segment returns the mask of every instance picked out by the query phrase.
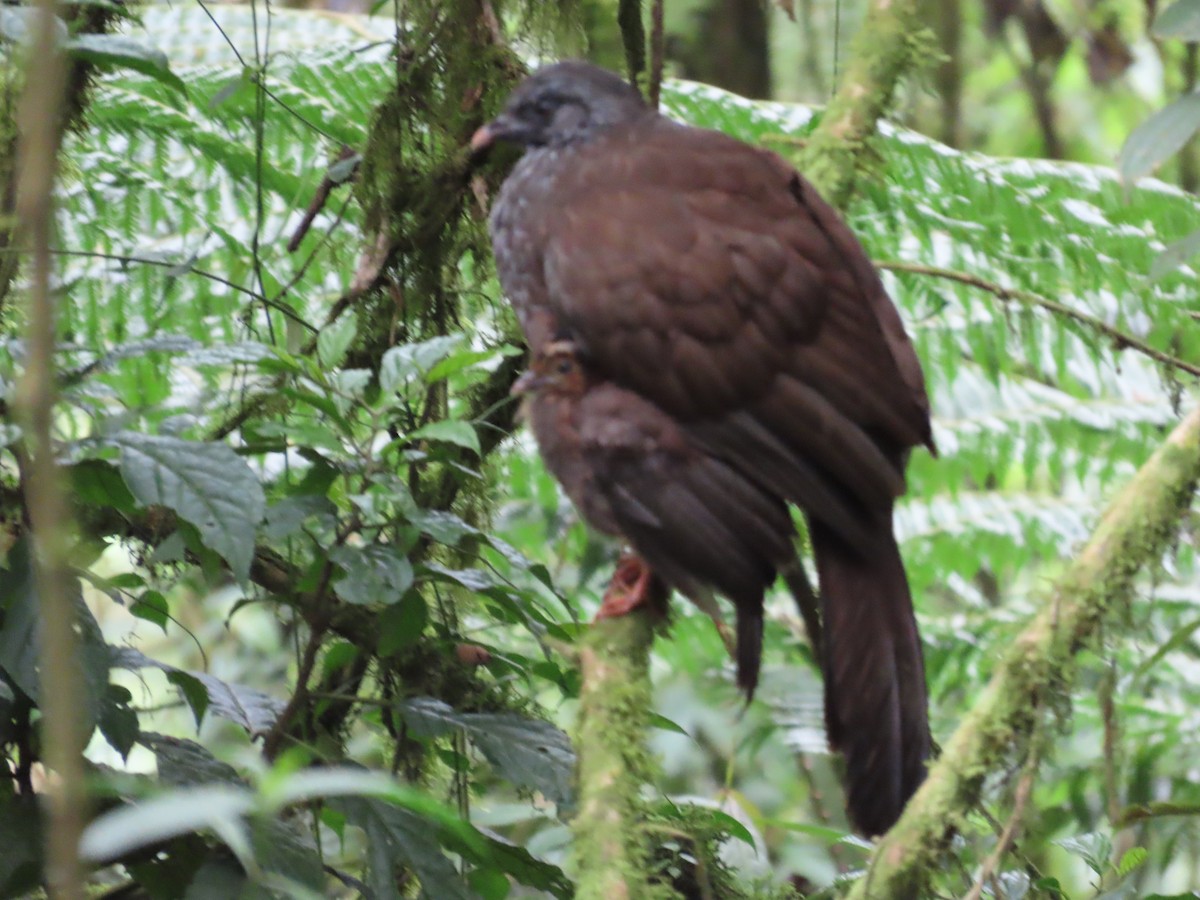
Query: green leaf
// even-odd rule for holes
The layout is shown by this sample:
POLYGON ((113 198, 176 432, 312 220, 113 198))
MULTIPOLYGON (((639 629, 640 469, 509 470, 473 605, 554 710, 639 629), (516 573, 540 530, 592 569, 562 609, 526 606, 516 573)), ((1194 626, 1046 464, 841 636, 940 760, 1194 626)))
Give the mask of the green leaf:
POLYGON ((407 344, 392 348, 385 352, 381 361, 379 377, 381 392, 387 396, 399 390, 409 378, 422 377, 451 352, 461 340, 459 334, 435 337, 419 343, 407 344))
POLYGON ((1179 151, 1200 126, 1200 93, 1191 93, 1174 101, 1155 113, 1132 133, 1121 150, 1117 162, 1122 179, 1128 184, 1152 172, 1166 160, 1179 151))
POLYGON ((444 420, 430 423, 409 434, 410 441, 420 439, 445 442, 469 449, 479 455, 481 451, 478 435, 474 427, 467 422, 448 420, 444 420))
POLYGON ((1111 840, 1107 835, 1099 832, 1090 832, 1056 840, 1052 842, 1081 859, 1097 874, 1103 874, 1107 865, 1107 861, 1111 853, 1111 840))
POLYGON ((1156 279, 1160 278, 1176 269, 1193 256, 1200 251, 1200 231, 1196 231, 1183 238, 1169 245, 1153 260, 1150 270, 1150 277, 1156 279))
POLYGON ((168 680, 183 691, 199 725, 205 713, 210 709, 217 715, 239 725, 253 736, 264 734, 270 730, 287 704, 256 689, 224 681, 206 673, 183 670, 155 660, 132 648, 119 648, 112 651, 112 665, 132 670, 149 667, 156 668, 167 674, 168 680))
POLYGON ((1116 868, 1119 876, 1123 878, 1127 876, 1146 862, 1149 857, 1149 851, 1144 847, 1133 847, 1126 851, 1122 856, 1116 868))
POLYGON ((262 530, 263 536, 269 540, 278 541, 300 531, 305 522, 312 518, 317 518, 325 525, 332 524, 336 515, 336 506, 324 495, 299 495, 286 498, 270 506, 266 511, 262 530))
MULTIPOLYGON (((23 537, 9 551, 6 572, 0 573, 0 650, 0 668, 17 687, 39 705, 42 699, 39 669, 41 610, 31 563, 28 539, 23 537)), ((104 641, 99 626, 83 599, 78 580, 72 578, 67 585, 68 595, 76 616, 76 631, 78 643, 77 674, 82 691, 80 698, 84 735, 90 736, 100 717, 108 687, 110 649, 104 641)))
MULTIPOLYGON (((7 5, 0 7, 0 40, 6 43, 19 44, 31 42, 31 36, 36 26, 36 17, 41 14, 41 10, 31 7, 14 7, 7 5)), ((55 26, 56 39, 60 42, 66 41, 69 32, 65 23, 56 17, 55 26)))
POLYGON ((468 884, 485 900, 505 900, 510 890, 510 882, 503 872, 492 869, 477 869, 468 876, 468 884))
POLYGON ((374 544, 363 547, 340 546, 329 552, 330 559, 342 569, 343 575, 334 582, 337 593, 345 601, 356 604, 380 604, 387 605, 397 603, 413 583, 414 573, 410 561, 393 546, 382 544, 374 544))
POLYGON ((170 670, 166 672, 168 681, 179 689, 192 712, 198 730, 201 726, 209 705, 209 697, 208 692, 202 682, 191 673, 179 670, 170 670))
POLYGON ((364 830, 369 844, 367 855, 368 869, 367 882, 376 900, 400 900, 393 869, 397 860, 412 868, 420 880, 425 895, 440 900, 476 900, 477 895, 468 888, 445 855, 428 820, 412 812, 373 798, 347 797, 333 802, 334 807, 344 812, 348 821, 364 830))
POLYGON ((1200 0, 1179 0, 1157 14, 1151 30, 1156 37, 1179 39, 1191 42, 1200 41, 1200 0))
POLYGON ((547 892, 562 900, 567 900, 575 895, 571 881, 559 867, 537 858, 525 849, 481 828, 481 833, 487 842, 487 853, 482 855, 472 851, 469 847, 453 846, 456 850, 479 865, 492 865, 511 876, 522 884, 547 892))
POLYGON ((510 713, 461 713, 441 701, 430 698, 415 698, 401 703, 400 712, 418 737, 436 737, 453 727, 463 728, 474 743, 503 776, 518 786, 540 791, 550 800, 561 806, 569 806, 573 799, 572 779, 575 756, 569 740, 561 730, 546 722, 510 713))
POLYGON ((129 69, 151 77, 175 91, 187 95, 186 87, 183 81, 170 70, 169 62, 165 54, 155 49, 146 47, 129 38, 120 35, 87 33, 75 35, 66 43, 67 51, 75 59, 100 66, 129 69))
POLYGON ((135 805, 123 807, 101 814, 86 827, 80 840, 79 851, 82 858, 99 863, 118 858, 134 850, 195 831, 239 824, 241 818, 254 810, 254 796, 248 789, 227 785, 210 785, 169 791, 135 805))
POLYGON ((159 626, 166 633, 169 620, 169 608, 167 600, 161 592, 154 590, 145 590, 130 606, 129 611, 133 616, 159 626))
POLYGON ((37 796, 14 796, 10 794, 0 799, 0 846, 5 850, 0 855, 0 897, 25 897, 37 895, 36 888, 43 878, 42 863, 43 834, 41 810, 37 796))
POLYGON ((244 786, 244 782, 233 767, 216 759, 209 750, 196 742, 143 731, 137 741, 153 752, 160 780, 173 787, 199 786, 217 783, 239 787, 244 786))
POLYGON ((195 442, 173 437, 122 431, 109 440, 121 450, 120 469, 127 485, 142 506, 166 506, 197 527, 206 546, 222 556, 239 582, 246 583, 254 551, 255 531, 264 514, 265 500, 258 478, 245 461, 224 444, 195 442))
POLYGON ((668 718, 658 713, 651 713, 649 720, 650 726, 685 736, 690 737, 689 733, 680 725, 668 718))
POLYGON ((92 459, 80 461, 65 470, 69 477, 73 497, 79 502, 92 506, 112 509, 122 512, 132 512, 136 507, 136 501, 122 477, 118 468, 107 461, 92 459))
POLYGON ((344 159, 339 160, 330 166, 326 171, 326 178, 333 184, 343 183, 353 175, 362 161, 361 154, 354 153, 344 159))
POLYGON ((399 602, 390 606, 380 615, 378 653, 382 658, 394 655, 417 641, 425 627, 428 617, 426 600, 417 591, 409 591, 399 602))
POLYGON ((343 363, 353 342, 357 332, 357 321, 352 311, 346 311, 333 322, 320 331, 317 343, 318 357, 325 370, 334 370, 343 363))
POLYGON ((131 708, 132 694, 124 687, 110 684, 101 712, 99 723, 100 731, 110 746, 126 760, 140 733, 137 713, 131 708))

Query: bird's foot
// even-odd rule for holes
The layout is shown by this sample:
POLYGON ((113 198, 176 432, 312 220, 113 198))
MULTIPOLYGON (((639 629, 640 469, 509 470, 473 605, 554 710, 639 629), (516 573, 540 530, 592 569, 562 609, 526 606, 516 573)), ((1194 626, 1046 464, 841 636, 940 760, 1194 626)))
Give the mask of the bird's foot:
POLYGON ((617 566, 596 616, 597 621, 606 618, 623 616, 642 606, 653 603, 652 589, 656 580, 648 565, 637 554, 625 553, 618 561, 617 566))

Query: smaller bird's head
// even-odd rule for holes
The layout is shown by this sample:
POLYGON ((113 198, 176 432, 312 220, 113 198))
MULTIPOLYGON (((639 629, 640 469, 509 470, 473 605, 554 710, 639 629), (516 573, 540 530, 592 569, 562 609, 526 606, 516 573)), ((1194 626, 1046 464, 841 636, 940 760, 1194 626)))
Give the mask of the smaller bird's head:
POLYGON ((571 340, 555 340, 548 344, 534 357, 529 368, 514 384, 511 392, 515 395, 533 394, 572 397, 581 396, 587 388, 588 378, 586 370, 580 358, 577 345, 571 340))
POLYGON ((472 150, 479 152, 497 142, 511 142, 526 147, 559 146, 584 139, 609 126, 633 120, 648 112, 639 92, 611 71, 580 61, 566 61, 542 68, 522 82, 511 95, 500 115, 477 130, 471 141, 472 150))

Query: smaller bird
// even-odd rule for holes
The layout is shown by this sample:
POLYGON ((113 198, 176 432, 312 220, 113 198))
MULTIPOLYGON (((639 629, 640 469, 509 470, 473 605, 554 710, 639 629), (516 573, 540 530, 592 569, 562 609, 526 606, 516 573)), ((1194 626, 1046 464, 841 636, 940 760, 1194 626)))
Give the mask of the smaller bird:
POLYGON ((636 554, 622 558, 600 615, 620 615, 663 592, 656 582, 679 591, 720 622, 714 594, 725 595, 735 605, 737 682, 749 699, 757 686, 761 660, 764 594, 784 568, 794 593, 808 589, 794 549, 794 527, 786 504, 722 461, 697 448, 673 419, 642 397, 596 375, 581 354, 578 345, 568 338, 549 341, 533 359, 530 368, 514 385, 514 393, 526 395, 526 414, 546 465, 587 522, 598 531, 627 540, 636 554))

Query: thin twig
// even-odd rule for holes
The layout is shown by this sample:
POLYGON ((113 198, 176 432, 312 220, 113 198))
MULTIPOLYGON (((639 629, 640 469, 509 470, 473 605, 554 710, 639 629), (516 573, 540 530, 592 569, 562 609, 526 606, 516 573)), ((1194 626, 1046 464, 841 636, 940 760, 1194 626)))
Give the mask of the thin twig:
POLYGON ((20 110, 18 161, 17 224, 31 251, 28 326, 28 359, 18 398, 32 446, 25 500, 32 526, 35 551, 31 555, 40 606, 40 704, 45 721, 43 733, 45 759, 57 777, 57 786, 50 791, 49 818, 45 830, 47 848, 46 881, 50 897, 74 900, 83 898, 82 874, 77 848, 84 821, 85 792, 82 753, 86 737, 80 724, 84 721, 75 629, 76 612, 68 566, 68 511, 52 443, 55 391, 54 353, 56 329, 50 244, 53 227, 53 191, 62 132, 68 68, 55 31, 59 24, 56 0, 40 0, 20 110))
POLYGON ((1035 779, 1039 755, 1038 740, 1036 736, 1030 748, 1029 755, 1015 791, 1012 811, 992 852, 984 862, 972 887, 962 900, 980 900, 985 883, 993 880, 1002 859, 1014 842, 1018 830, 1023 820, 1035 779))
POLYGON ((1155 348, 1140 339, 1105 322, 1062 303, 1029 291, 1004 287, 969 273, 921 264, 892 261, 876 261, 876 266, 885 270, 937 277, 975 287, 990 293, 1005 302, 1017 302, 1023 305, 1039 307, 1083 326, 1110 339, 1120 348, 1132 349, 1163 364, 1200 377, 1200 365, 1183 360, 1155 348))
MULTIPOLYGON (((193 274, 230 288, 260 303, 269 306, 295 323, 315 334, 317 328, 309 323, 293 310, 271 298, 264 296, 258 292, 216 274, 189 266, 184 274, 193 274)), ((142 264, 161 268, 178 269, 184 264, 167 260, 91 251, 52 249, 51 254, 57 256, 104 259, 127 264, 142 264)))

